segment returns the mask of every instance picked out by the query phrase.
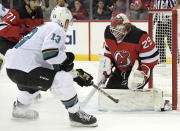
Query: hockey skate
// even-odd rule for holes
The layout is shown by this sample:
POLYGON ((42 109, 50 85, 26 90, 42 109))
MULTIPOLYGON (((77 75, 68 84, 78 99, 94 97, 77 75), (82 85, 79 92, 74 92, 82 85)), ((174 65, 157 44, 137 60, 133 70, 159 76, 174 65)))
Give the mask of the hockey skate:
POLYGON ((165 100, 164 104, 164 108, 161 109, 161 111, 168 111, 172 110, 172 105, 170 101, 169 100, 165 100))
POLYGON ((71 122, 71 126, 80 127, 96 127, 97 125, 96 121, 97 121, 95 117, 84 112, 85 111, 79 110, 78 112, 74 113, 69 113, 69 118, 71 122))
POLYGON ((21 104, 19 101, 15 101, 13 107, 14 105, 12 115, 14 118, 18 118, 31 119, 37 119, 39 117, 39 113, 37 111, 28 109, 26 105, 21 104))

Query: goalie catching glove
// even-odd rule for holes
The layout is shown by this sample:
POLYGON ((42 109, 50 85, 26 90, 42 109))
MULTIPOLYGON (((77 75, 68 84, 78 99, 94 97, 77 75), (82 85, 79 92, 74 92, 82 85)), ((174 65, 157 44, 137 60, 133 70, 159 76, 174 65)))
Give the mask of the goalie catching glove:
POLYGON ((76 83, 82 87, 85 86, 89 86, 93 84, 93 80, 92 82, 93 78, 90 74, 89 74, 81 69, 77 69, 73 71, 75 75, 76 73, 77 77, 75 78, 74 79, 75 82, 78 82, 76 83))
POLYGON ((150 76, 150 68, 146 65, 141 65, 141 70, 138 70, 139 64, 140 63, 136 60, 133 67, 128 79, 128 88, 132 90, 134 90, 144 87, 144 84, 145 86, 147 80, 150 76))
POLYGON ((66 52, 67 57, 65 61, 63 63, 59 64, 57 64, 53 65, 55 71, 61 71, 62 70, 68 72, 72 70, 74 66, 74 63, 73 62, 75 58, 74 54, 71 52, 66 52))

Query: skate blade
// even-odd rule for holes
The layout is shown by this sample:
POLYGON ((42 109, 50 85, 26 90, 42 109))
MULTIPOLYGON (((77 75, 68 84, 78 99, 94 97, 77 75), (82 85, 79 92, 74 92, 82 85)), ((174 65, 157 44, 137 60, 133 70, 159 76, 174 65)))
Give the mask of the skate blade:
POLYGON ((31 117, 19 116, 14 116, 13 114, 12 119, 21 119, 32 120, 36 120, 40 117, 31 117))
POLYGON ((13 112, 12 115, 13 118, 22 119, 24 119, 35 120, 39 118, 39 113, 36 113, 36 115, 28 115, 28 113, 22 113, 24 114, 16 113, 13 112))
POLYGON ((13 117, 12 115, 11 119, 12 121, 19 122, 25 122, 34 121, 38 121, 39 119, 40 118, 34 119, 21 118, 13 117))
POLYGON ((97 127, 99 125, 97 123, 89 124, 84 124, 77 122, 71 122, 71 126, 74 127, 97 127))

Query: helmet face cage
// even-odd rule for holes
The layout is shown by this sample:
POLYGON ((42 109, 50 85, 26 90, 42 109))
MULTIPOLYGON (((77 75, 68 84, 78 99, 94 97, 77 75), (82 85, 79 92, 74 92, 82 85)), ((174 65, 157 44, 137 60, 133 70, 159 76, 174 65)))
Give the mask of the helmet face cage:
POLYGON ((117 15, 112 19, 110 27, 110 31, 114 36, 116 39, 118 43, 122 41, 126 34, 127 34, 131 24, 130 23, 126 15, 122 14, 119 14, 117 15))
POLYGON ((121 24, 122 25, 117 25, 117 26, 113 28, 114 27, 110 27, 110 30, 112 34, 113 34, 117 41, 121 40, 122 37, 123 39, 123 37, 126 33, 125 25, 121 24))

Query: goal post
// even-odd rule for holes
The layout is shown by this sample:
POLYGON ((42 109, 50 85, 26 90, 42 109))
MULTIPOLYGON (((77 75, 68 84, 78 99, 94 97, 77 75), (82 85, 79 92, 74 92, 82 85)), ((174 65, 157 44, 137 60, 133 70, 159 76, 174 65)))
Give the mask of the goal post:
POLYGON ((161 88, 162 90, 166 90, 171 94, 172 100, 173 110, 177 110, 178 106, 178 91, 180 87, 178 89, 179 82, 180 84, 179 76, 180 64, 179 66, 180 58, 179 52, 180 38, 180 28, 180 10, 178 9, 173 9, 171 10, 167 9, 163 9, 161 10, 151 10, 149 11, 148 22, 148 32, 156 44, 156 46, 158 49, 160 56, 159 62, 157 66, 154 68, 153 73, 151 79, 149 83, 149 88, 161 88))

